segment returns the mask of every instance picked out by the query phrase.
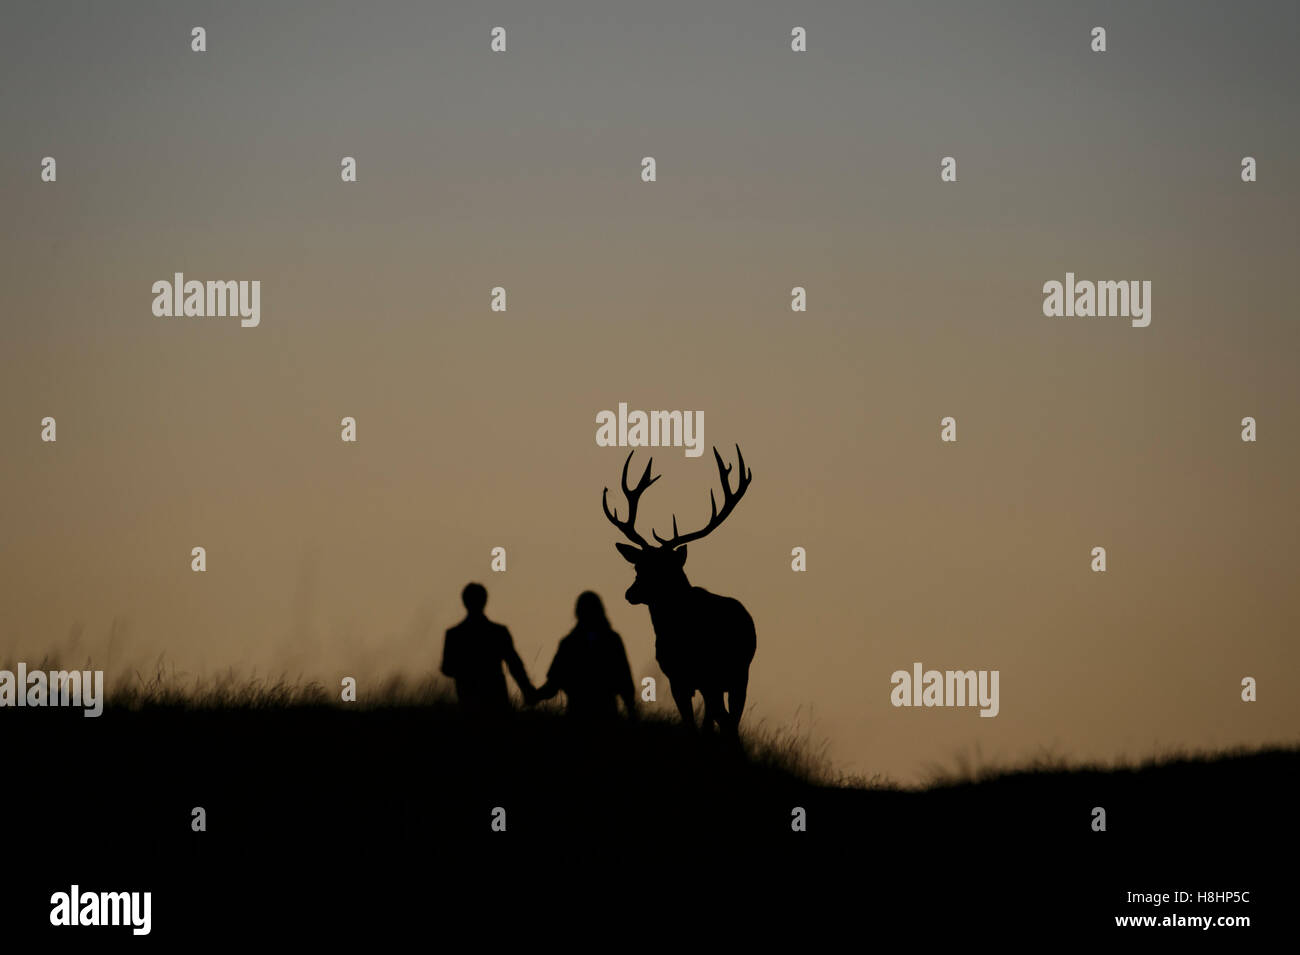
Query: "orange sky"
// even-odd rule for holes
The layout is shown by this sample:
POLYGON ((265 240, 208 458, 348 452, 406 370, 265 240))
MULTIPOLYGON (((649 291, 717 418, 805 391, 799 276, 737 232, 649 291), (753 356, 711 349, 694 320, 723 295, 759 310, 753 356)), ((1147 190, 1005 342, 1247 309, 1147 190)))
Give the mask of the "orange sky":
MULTIPOLYGON (((7 82, 0 178, 7 210, 0 374, 1 657, 37 661, 47 651, 87 655, 111 671, 164 656, 188 673, 234 666, 324 679, 431 671, 468 579, 489 586, 488 615, 509 625, 530 672, 540 679, 583 588, 601 593, 638 677, 655 672, 649 614, 621 599, 632 575, 599 508, 601 488, 616 486, 625 451, 595 445, 595 413, 616 408, 703 410, 705 445, 742 446, 755 483, 725 526, 689 549, 691 581, 745 602, 759 631, 746 722, 810 727, 843 770, 911 782, 963 755, 1009 763, 1045 752, 1091 759, 1294 739, 1300 716, 1294 575, 1298 340, 1291 283, 1297 251, 1295 63, 1282 41, 1296 13, 1261 7, 1225 35, 1191 13, 1170 30, 1155 12, 1114 10, 1106 59, 1089 54, 1077 18, 1026 7, 1014 30, 959 7, 950 31, 899 5, 870 20, 848 5, 809 10, 810 53, 788 53, 789 13, 755 9, 746 31, 699 25, 665 7, 636 22, 504 12, 512 49, 492 59, 484 20, 424 31, 418 6, 373 21, 336 11, 300 25, 287 13, 211 12, 209 53, 188 52, 189 11, 171 12, 127 36, 105 10, 68 35, 36 4, 0 42, 7 82), (1001 670, 1001 713, 891 707, 889 675, 918 661, 928 667, 1001 670), (261 324, 153 317, 151 284, 179 270, 189 278, 261 280, 261 324), (1044 318, 1041 285, 1069 271, 1082 278, 1151 280, 1153 321, 1044 318), (1242 154, 1259 157, 1260 182, 1244 185, 1236 173, 1242 154), (958 157, 958 183, 938 182, 941 156, 958 157), (339 182, 341 156, 358 157, 359 183, 339 182), (639 182, 641 156, 658 158, 659 182, 639 182), (789 312, 791 286, 808 288, 809 312, 789 312), (58 183, 38 181, 43 155, 58 158, 58 183), (358 444, 338 440, 343 415, 358 419, 358 444), (508 572, 489 573, 491 547, 507 547, 508 572), (1240 702, 1241 677, 1259 679, 1259 702, 1240 702), (1089 572, 1091 548, 1108 548, 1108 573, 1089 572), (943 416, 958 419, 957 444, 938 441, 943 416), (791 547, 808 549, 808 573, 790 572, 791 547), (1244 415, 1258 418, 1259 442, 1239 441, 1244 415), (58 419, 57 444, 38 440, 44 415, 58 419), (209 571, 190 573, 194 545, 207 547, 209 571), (507 287, 509 311, 488 310, 495 285, 507 287)), ((642 527, 703 523, 716 474, 712 459, 660 448, 642 527)))

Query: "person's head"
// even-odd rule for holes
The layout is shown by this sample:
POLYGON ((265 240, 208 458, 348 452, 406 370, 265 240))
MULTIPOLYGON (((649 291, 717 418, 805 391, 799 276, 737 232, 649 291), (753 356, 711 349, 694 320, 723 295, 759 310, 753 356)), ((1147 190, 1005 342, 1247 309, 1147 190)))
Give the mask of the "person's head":
POLYGON ((487 598, 487 592, 485 587, 478 583, 468 583, 462 591, 462 601, 467 611, 471 614, 479 614, 483 612, 487 598))
POLYGON ((591 591, 584 591, 577 599, 575 610, 576 616, 579 624, 588 627, 608 628, 608 623, 602 601, 596 593, 591 591))

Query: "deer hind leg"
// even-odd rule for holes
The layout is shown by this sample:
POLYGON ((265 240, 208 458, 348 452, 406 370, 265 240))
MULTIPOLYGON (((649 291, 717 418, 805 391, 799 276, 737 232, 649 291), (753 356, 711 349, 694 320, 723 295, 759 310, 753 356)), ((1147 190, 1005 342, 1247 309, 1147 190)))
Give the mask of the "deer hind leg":
POLYGON ((684 724, 694 731, 695 725, 693 706, 694 689, 680 690, 672 687, 672 695, 684 724))

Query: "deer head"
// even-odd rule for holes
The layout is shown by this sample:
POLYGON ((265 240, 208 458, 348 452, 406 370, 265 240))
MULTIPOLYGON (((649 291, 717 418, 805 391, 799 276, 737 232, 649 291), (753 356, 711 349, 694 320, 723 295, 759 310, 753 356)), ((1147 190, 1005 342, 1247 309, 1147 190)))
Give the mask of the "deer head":
POLYGON ((616 549, 636 568, 636 578, 625 594, 631 604, 649 603, 690 587, 683 569, 687 553, 686 543, 705 537, 720 525, 733 510, 752 480, 752 473, 746 470, 741 452, 737 444, 739 479, 736 489, 732 491, 730 479, 731 465, 726 465, 715 447, 714 452, 724 492, 724 502, 720 511, 711 489, 710 494, 712 513, 708 523, 703 529, 680 535, 674 513, 672 539, 665 540, 651 529, 658 546, 648 543, 636 530, 635 523, 640 495, 660 477, 651 475, 653 459, 649 461, 635 488, 628 485, 628 469, 634 452, 630 452, 623 467, 621 480, 623 492, 628 503, 628 515, 625 521, 619 520, 616 509, 612 513, 607 503, 608 487, 603 491, 602 504, 605 515, 635 546, 617 542, 616 549))

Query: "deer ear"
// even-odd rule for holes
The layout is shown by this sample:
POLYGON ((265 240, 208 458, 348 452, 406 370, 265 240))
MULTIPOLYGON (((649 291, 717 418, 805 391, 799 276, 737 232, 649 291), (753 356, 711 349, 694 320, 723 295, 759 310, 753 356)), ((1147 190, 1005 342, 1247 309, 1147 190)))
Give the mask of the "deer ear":
POLYGON ((687 548, 684 544, 673 551, 673 552, 677 558, 680 565, 684 565, 687 557, 687 548))
POLYGON ((629 562, 635 564, 639 559, 643 552, 638 548, 634 546, 622 543, 616 543, 615 545, 620 554, 629 562))

